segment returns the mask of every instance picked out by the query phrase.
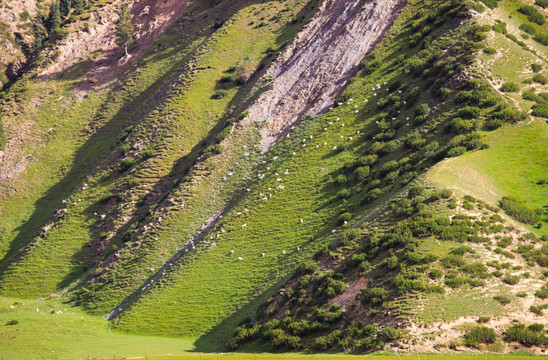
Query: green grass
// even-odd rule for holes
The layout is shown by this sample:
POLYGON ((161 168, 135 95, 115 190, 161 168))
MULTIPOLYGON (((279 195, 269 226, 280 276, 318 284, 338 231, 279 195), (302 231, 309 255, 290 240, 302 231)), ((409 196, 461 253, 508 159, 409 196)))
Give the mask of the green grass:
MULTIPOLYGON (((466 154, 457 158, 449 159, 435 166, 429 173, 429 178, 440 185, 450 187, 459 190, 461 194, 469 194, 495 205, 504 196, 513 196, 534 208, 545 208, 548 195, 548 187, 536 183, 542 180, 548 180, 548 149, 545 142, 548 137, 548 126, 543 119, 537 118, 534 122, 503 127, 486 135, 485 141, 491 148, 476 153, 466 154)), ((501 34, 491 31, 486 44, 505 54, 494 61, 486 54, 479 55, 480 66, 475 68, 479 73, 497 83, 511 81, 519 84, 522 92, 534 87, 537 94, 548 90, 548 86, 522 84, 532 77, 531 63, 544 63, 542 72, 546 72, 546 61, 533 53, 524 49, 501 34)), ((517 12, 520 2, 503 1, 493 13, 495 17, 517 28, 521 22, 526 21, 524 15, 517 12)), ((520 92, 503 95, 510 101, 514 101, 523 110, 528 110, 534 102, 522 100, 520 92)), ((529 228, 538 235, 548 234, 546 216, 544 216, 542 229, 529 228)), ((479 19, 480 24, 493 25, 493 20, 479 19)), ((546 53, 546 48, 536 42, 537 51, 546 53)), ((546 31, 545 24, 541 30, 546 31)), ((513 28, 509 26, 510 34, 513 28)))
POLYGON ((168 356, 168 354, 181 355, 186 351, 194 350, 193 339, 183 338, 164 338, 121 334, 111 330, 108 322, 101 318, 88 315, 79 309, 71 307, 54 300, 34 301, 0 297, 0 358, 7 359, 83 359, 89 356, 96 358, 105 357, 112 358, 114 354, 118 357, 138 357, 147 354, 159 356, 168 356), (19 321, 18 325, 5 325, 10 319, 19 321), (62 314, 55 314, 60 310, 62 314))
MULTIPOLYGON (((254 70, 268 48, 278 48, 300 25, 291 25, 289 31, 282 31, 285 22, 249 31, 250 9, 245 8, 216 33, 200 25, 184 30, 193 35, 188 42, 181 44, 179 38, 170 33, 158 40, 158 44, 169 48, 161 52, 152 52, 139 61, 140 71, 130 75, 112 99, 107 99, 108 93, 79 102, 74 99, 67 109, 74 112, 66 115, 67 129, 59 129, 59 134, 43 147, 38 145, 37 161, 30 164, 25 177, 16 183, 24 198, 17 194, 6 199, 3 219, 5 235, 1 241, 8 256, 4 260, 5 271, 1 287, 4 292, 18 296, 45 295, 56 292, 77 278, 91 266, 89 243, 96 237, 98 231, 92 230, 97 219, 92 213, 103 209, 97 203, 103 197, 117 192, 126 183, 114 175, 107 182, 92 176, 87 179, 88 186, 83 190, 84 176, 96 166, 111 172, 113 159, 106 156, 117 143, 123 128, 140 117, 145 117, 132 139, 133 143, 153 141, 151 145, 157 147, 156 155, 130 177, 137 178, 142 187, 136 191, 135 198, 147 191, 143 187, 163 181, 177 170, 184 173, 199 154, 196 150, 203 139, 207 137, 245 96, 245 92, 234 88, 229 90, 230 95, 220 100, 210 99, 218 82, 230 65, 237 65, 243 58, 254 70), (15 264, 9 264, 18 249, 26 245, 53 211, 70 194, 67 214, 46 236, 46 241, 34 238, 33 249, 15 264), (159 88, 177 74, 177 68, 191 61, 196 61, 195 67, 203 70, 188 75, 184 82, 164 96, 158 97, 159 88), (104 125, 99 134, 86 140, 72 135, 91 126, 89 113, 101 111, 91 123, 96 126, 104 125), (159 130, 163 140, 160 144, 150 137, 150 127, 166 121, 159 130), (20 279, 34 272, 45 274, 42 278, 27 282, 23 287, 20 279), (174 163, 186 156, 191 157, 178 169, 173 169, 174 163), (133 109, 128 115, 122 108, 126 106, 133 109), (63 168, 71 168, 62 180, 63 168), (23 220, 26 224, 20 228, 15 227, 23 220), (157 102, 160 106, 151 112, 157 102)), ((39 125, 45 128, 55 119, 58 96, 70 96, 72 82, 65 83, 53 80, 47 84, 58 93, 51 94, 51 107, 42 106, 37 114, 24 114, 40 120, 39 125)), ((28 101, 44 89, 39 84, 29 83, 28 101)), ((194 220, 195 228, 200 227, 203 215, 194 220)), ((84 69, 73 75, 80 82, 84 69)), ((219 15, 219 10, 213 8, 210 14, 219 15)), ((273 11, 269 5, 263 15, 273 11)), ((235 6, 232 11, 240 10, 235 6)))
MULTIPOLYGON (((221 355, 214 353, 215 349, 201 349, 197 351, 192 338, 165 338, 149 336, 138 336, 123 334, 110 329, 108 322, 101 318, 88 315, 77 308, 70 307, 55 300, 34 301, 0 297, 0 357, 5 360, 20 359, 88 359, 100 359, 125 358, 172 359, 178 360, 189 359, 215 360, 220 359, 304 359, 349 360, 355 359, 386 360, 395 360, 399 358, 392 354, 386 354, 362 356, 338 354, 319 354, 283 353, 274 354, 230 353, 221 355), (19 320, 18 325, 4 325, 11 320, 19 320), (55 313, 62 310, 60 315, 55 313)), ((464 360, 477 359, 479 355, 451 355, 451 357, 464 360)), ((505 355, 504 359, 519 360, 531 358, 524 355, 505 355)), ((431 355, 427 358, 439 360, 446 359, 447 355, 431 355)), ((402 359, 416 358, 417 354, 399 354, 402 359)), ((490 354, 489 358, 496 358, 500 355, 490 354)))
MULTIPOLYGON (((504 196, 513 196, 534 208, 541 208, 545 206, 548 195, 548 187, 536 184, 538 181, 548 179, 548 149, 546 145, 546 140, 548 136, 548 127, 544 121, 538 120, 527 125, 507 126, 495 131, 487 136, 486 142, 490 144, 489 149, 446 160, 435 167, 429 172, 429 177, 442 186, 453 188, 465 193, 484 200, 494 205, 504 196)), ((544 218, 544 226, 540 229, 531 229, 538 234, 546 234, 546 219, 544 218)))
MULTIPOLYGON (((290 137, 277 145, 264 158, 266 164, 260 164, 249 176, 256 179, 257 174, 267 174, 263 180, 250 187, 250 195, 234 203, 213 231, 206 233, 205 241, 200 244, 169 271, 115 321, 119 329, 133 333, 147 332, 159 335, 175 334, 196 336, 213 329, 205 338, 222 345, 241 319, 252 314, 262 301, 276 291, 280 283, 299 263, 308 258, 322 245, 332 240, 331 230, 341 230, 336 221, 339 214, 351 209, 357 222, 390 195, 401 188, 400 182, 391 186, 383 181, 385 198, 369 206, 359 205, 367 190, 367 183, 347 186, 353 196, 346 200, 336 199, 342 187, 333 185, 333 178, 340 173, 344 163, 355 159, 366 151, 376 127, 373 116, 378 114, 371 89, 373 84, 395 80, 394 59, 404 48, 410 57, 417 54, 418 49, 409 49, 401 34, 405 28, 403 21, 395 25, 380 48, 377 56, 386 60, 385 65, 370 77, 356 78, 348 90, 349 95, 360 108, 360 114, 355 116, 353 105, 342 106, 318 118, 305 120, 291 132, 290 137), (345 144, 341 138, 353 137, 352 146, 341 152, 332 148, 345 144), (167 310, 162 314, 156 314, 159 308, 167 310), (285 186, 284 190, 276 189, 279 184, 285 186), (371 100, 368 105, 363 105, 366 98, 371 100)), ((176 213, 164 226, 154 229, 159 242, 174 239, 179 242, 181 237, 169 233, 181 226, 176 213)), ((413 150, 399 147, 380 160, 377 169, 390 160, 398 160, 405 156, 412 156, 413 150)), ((439 30, 443 35, 439 43, 453 43, 460 33, 447 34, 445 27, 439 30)), ((402 107, 401 117, 414 114, 414 108, 402 107)), ((397 138, 404 138, 412 128, 400 128, 397 138)), ((423 83, 409 75, 409 87, 423 83)), ((417 103, 431 100, 429 93, 423 95, 417 103)), ((435 138, 445 143, 447 135, 437 134, 435 138)), ((443 124, 428 124, 429 129, 443 128, 443 124)), ((379 96, 386 96, 386 90, 379 91, 379 96)), ((406 13, 405 20, 411 13, 411 6, 406 13)))
POLYGON ((432 294, 425 298, 412 300, 407 303, 406 307, 413 312, 419 307, 423 310, 415 313, 410 317, 415 320, 427 325, 437 322, 450 322, 466 316, 503 316, 507 310, 502 307, 499 302, 493 299, 492 296, 488 296, 480 290, 474 289, 460 289, 462 290, 453 291, 447 294, 432 294))
MULTIPOLYGON (((32 159, 24 175, 13 183, 16 190, 2 196, 3 213, 0 222, 0 254, 7 254, 0 264, 0 291, 4 294, 30 298, 57 292, 73 284, 68 296, 93 314, 104 314, 135 293, 134 302, 112 325, 126 333, 186 337, 205 335, 193 344, 201 350, 224 345, 241 319, 254 313, 260 303, 276 292, 299 263, 311 257, 318 248, 332 240, 331 229, 341 230, 336 220, 342 212, 352 212, 351 226, 374 218, 386 200, 406 183, 402 180, 392 185, 378 172, 382 165, 408 156, 418 161, 409 168, 420 174, 435 161, 401 145, 410 131, 420 132, 428 141, 439 140, 441 158, 452 135, 444 133, 445 119, 454 108, 443 103, 423 126, 395 128, 397 148, 382 158, 374 168, 382 188, 380 200, 364 206, 361 202, 368 190, 368 182, 347 184, 350 199, 340 199, 337 195, 344 186, 335 186, 332 179, 344 170, 342 165, 363 155, 373 143, 371 137, 378 132, 374 117, 380 112, 373 100, 371 86, 400 78, 408 86, 403 96, 409 96, 409 88, 419 85, 422 91, 418 102, 440 103, 429 90, 428 73, 418 76, 401 74, 401 65, 394 60, 402 53, 419 62, 435 47, 446 49, 457 40, 465 29, 451 30, 447 23, 431 33, 439 36, 423 54, 407 45, 409 26, 403 21, 412 18, 422 2, 413 0, 375 53, 383 60, 372 76, 355 78, 346 93, 355 100, 320 117, 303 120, 291 135, 265 156, 255 149, 261 124, 239 124, 221 145, 224 153, 197 163, 198 158, 225 126, 226 120, 237 115, 265 85, 252 82, 240 87, 219 83, 230 67, 247 66, 252 70, 273 60, 265 53, 276 52, 299 30, 301 24, 288 25, 289 13, 280 21, 258 28, 249 22, 275 16, 286 3, 271 2, 243 7, 229 7, 230 11, 210 10, 208 18, 227 17, 225 24, 216 31, 198 21, 184 32, 191 34, 183 44, 177 31, 164 35, 125 80, 111 92, 93 92, 82 102, 71 96, 71 86, 81 81, 88 63, 84 61, 69 71, 71 78, 57 78, 47 84, 23 82, 11 104, 18 110, 7 115, 7 131, 15 132, 19 121, 32 125, 34 136, 48 141, 28 141, 23 148, 32 159), (215 228, 146 292, 137 290, 224 205, 228 207, 215 228), (35 236, 56 208, 68 197, 67 214, 42 238, 35 236), (119 173, 122 149, 135 159, 134 173, 119 173), (97 241, 100 233, 115 233, 103 249, 97 241), (141 148, 154 149, 154 156, 141 162, 141 148), (36 109, 18 106, 39 98, 43 105, 36 109), (220 99, 212 99, 213 93, 224 87, 227 95, 220 99), (59 99, 69 99, 64 111, 59 113, 59 99), (193 70, 179 78, 179 70, 188 65, 193 70), (345 140, 353 144, 344 151, 339 151, 345 140), (353 104, 359 105, 360 115, 354 115, 353 104), (121 136, 129 125, 134 126, 127 136, 121 136), (105 223, 94 212, 107 215, 105 223), (165 205, 171 197, 176 207, 165 205), (91 244, 101 249, 94 253, 91 244), (260 182, 258 174, 267 174, 260 182), (189 181, 178 181, 188 175, 189 181)), ((532 191, 531 179, 545 174, 545 124, 538 122, 517 129, 506 127, 487 136, 492 148, 446 161, 440 168, 474 157, 477 175, 495 189, 505 186, 531 195, 508 193, 538 206, 545 194, 532 191)), ((459 293, 465 300, 456 297, 445 301, 439 296, 430 297, 432 311, 420 319, 428 323, 441 314, 453 319, 481 305, 476 294, 459 293)), ((450 169, 438 177, 470 194, 469 187, 479 188, 468 170, 461 175, 469 181, 466 186, 452 178, 450 169)), ((419 250, 443 255, 450 249, 445 244, 419 250)), ((415 107, 401 107, 401 118, 415 114, 415 107)), ((166 344, 190 349, 191 339, 166 344)), ((494 302, 487 301, 485 311, 502 313, 494 302)), ((108 333, 105 321, 99 321, 96 330, 100 334, 108 333)), ((208 4, 194 4, 196 12, 208 11, 208 4)), ((160 341, 154 351, 165 353, 160 341)), ((296 12, 306 4, 295 1, 296 12)), ((143 339, 117 334, 122 339, 143 339)), ((314 12, 307 6, 304 15, 314 12)), ((383 88, 379 96, 389 96, 383 88)))

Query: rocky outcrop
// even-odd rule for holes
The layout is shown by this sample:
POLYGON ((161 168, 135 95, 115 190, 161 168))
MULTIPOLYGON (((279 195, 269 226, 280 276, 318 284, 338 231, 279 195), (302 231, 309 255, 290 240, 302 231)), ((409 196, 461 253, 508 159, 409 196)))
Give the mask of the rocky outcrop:
POLYGON ((387 29, 391 26, 399 11, 403 6, 406 0, 389 0, 380 2, 364 0, 357 1, 335 0, 326 0, 315 17, 281 55, 274 65, 264 77, 272 79, 270 86, 249 109, 248 121, 267 122, 262 132, 262 149, 266 150, 305 113, 315 115, 325 111, 342 91, 348 79, 356 73, 359 64, 381 38, 387 29))

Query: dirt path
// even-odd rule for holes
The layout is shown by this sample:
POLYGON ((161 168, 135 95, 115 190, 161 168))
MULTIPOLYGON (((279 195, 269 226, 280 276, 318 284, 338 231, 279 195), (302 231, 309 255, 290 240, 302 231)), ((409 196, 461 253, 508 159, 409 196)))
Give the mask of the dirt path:
POLYGON ((305 112, 315 115, 327 110, 344 88, 348 79, 356 73, 359 64, 374 47, 391 25, 405 3, 405 0, 389 0, 380 2, 335 0, 325 0, 317 14, 281 55, 277 61, 265 74, 265 78, 272 79, 269 87, 250 108, 247 121, 266 122, 267 126, 262 131, 261 147, 267 151, 305 112))

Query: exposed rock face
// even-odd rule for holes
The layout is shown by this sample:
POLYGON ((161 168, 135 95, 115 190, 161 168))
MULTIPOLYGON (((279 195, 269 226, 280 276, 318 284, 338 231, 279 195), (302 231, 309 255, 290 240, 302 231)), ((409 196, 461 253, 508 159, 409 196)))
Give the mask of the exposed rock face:
POLYGON ((381 38, 387 29, 391 26, 399 11, 403 6, 406 0, 390 0, 379 2, 362 0, 358 1, 334 0, 326 0, 317 15, 298 36, 295 40, 283 53, 272 68, 267 72, 266 77, 273 79, 270 86, 251 107, 248 121, 265 121, 269 124, 263 129, 261 147, 266 150, 305 113, 316 115, 326 110, 343 89, 347 80, 356 73, 359 64, 381 38))
MULTIPOLYGON (((177 0, 156 1, 150 0, 137 0, 132 2, 130 10, 133 15, 132 21, 135 28, 135 44, 131 47, 130 58, 122 58, 124 52, 115 44, 115 29, 120 1, 90 13, 90 19, 73 24, 70 34, 56 49, 58 55, 54 65, 49 67, 42 75, 47 75, 62 72, 90 53, 100 50, 102 55, 92 63, 88 77, 98 79, 99 83, 103 84, 117 77, 120 73, 120 67, 136 61, 148 50, 154 41, 160 37, 173 22, 180 18, 190 0, 181 1, 177 0)), ((87 91, 85 84, 82 88, 78 88, 77 91, 87 91)))
MULTIPOLYGON (((35 0, 9 0, 0 5, 0 24, 2 24, 2 28, 0 28, 0 72, 3 73, 7 70, 3 64, 8 64, 15 63, 19 68, 24 60, 24 56, 15 41, 14 32, 20 33, 23 38, 27 40, 32 31, 29 31, 30 27, 22 27, 21 25, 28 23, 32 17, 36 15, 37 9, 35 0)), ((13 71, 6 74, 10 80, 13 76, 17 77, 19 75, 13 71)))

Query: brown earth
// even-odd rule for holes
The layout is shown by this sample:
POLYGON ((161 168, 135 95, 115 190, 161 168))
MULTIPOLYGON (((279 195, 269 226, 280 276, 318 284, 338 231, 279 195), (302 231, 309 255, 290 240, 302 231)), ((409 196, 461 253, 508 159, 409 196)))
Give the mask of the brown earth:
POLYGON ((355 74, 361 61, 374 47, 391 25, 405 3, 405 0, 391 0, 380 2, 374 2, 363 0, 352 2, 341 0, 327 0, 321 6, 318 13, 281 55, 275 64, 265 74, 265 79, 272 79, 269 87, 250 108, 247 121, 267 122, 267 126, 263 129, 261 145, 264 150, 268 150, 276 141, 285 132, 305 113, 316 115, 328 109, 344 88, 348 79, 355 74))

